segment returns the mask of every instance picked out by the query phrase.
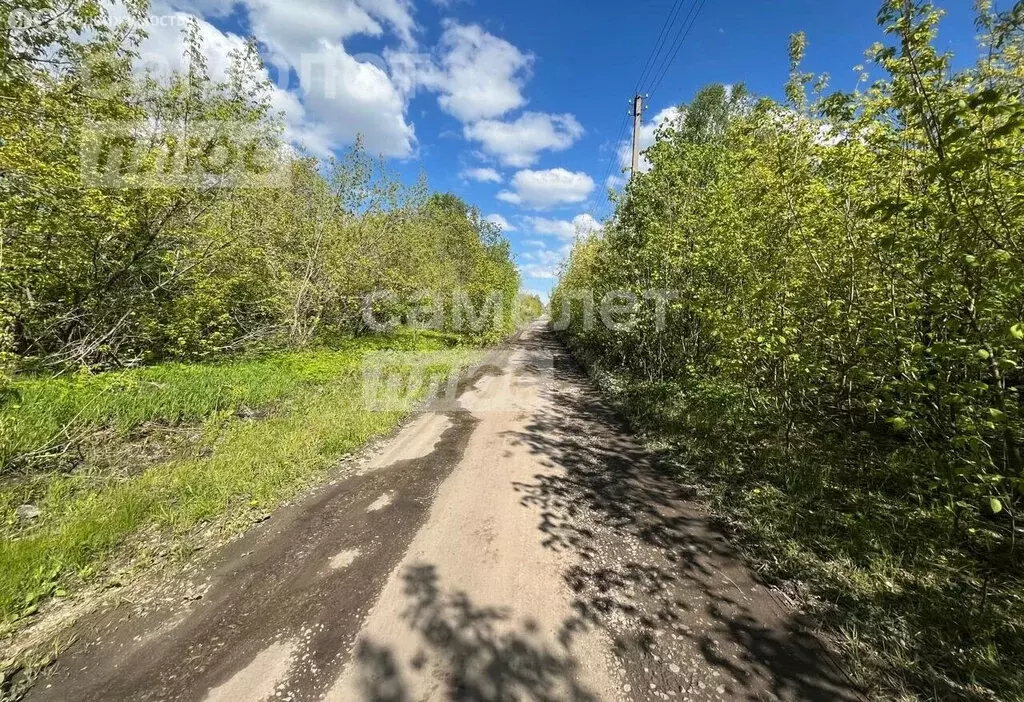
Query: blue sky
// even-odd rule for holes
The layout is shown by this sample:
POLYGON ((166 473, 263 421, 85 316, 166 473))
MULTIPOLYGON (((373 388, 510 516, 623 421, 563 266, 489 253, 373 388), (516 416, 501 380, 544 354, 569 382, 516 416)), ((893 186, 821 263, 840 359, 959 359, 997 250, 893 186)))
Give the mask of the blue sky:
MULTIPOLYGON (((575 230, 592 227, 608 210, 604 178, 609 171, 618 176, 623 145, 616 140, 630 97, 674 0, 517 0, 513 2, 458 0, 245 0, 231 6, 216 0, 155 0, 151 12, 157 17, 193 14, 201 18, 213 72, 226 67, 226 52, 251 33, 260 41, 271 76, 289 75, 288 81, 276 80, 275 105, 286 113, 290 137, 321 157, 346 146, 358 132, 410 182, 425 171, 433 189, 452 192, 506 224, 527 288, 546 294, 575 230)), ((869 0, 708 0, 647 106, 644 135, 650 139, 656 120, 708 82, 743 83, 755 94, 780 98, 788 72, 787 41, 792 31, 805 30, 810 42, 805 70, 830 73, 834 88, 851 89, 865 50, 883 36, 874 21, 879 3, 869 0)), ((940 45, 955 51, 962 62, 972 59, 975 48, 971 0, 946 0, 940 45)), ((155 21, 143 53, 149 64, 177 66, 180 47, 177 30, 155 21)), ((690 12, 694 0, 684 0, 679 21, 690 12)))

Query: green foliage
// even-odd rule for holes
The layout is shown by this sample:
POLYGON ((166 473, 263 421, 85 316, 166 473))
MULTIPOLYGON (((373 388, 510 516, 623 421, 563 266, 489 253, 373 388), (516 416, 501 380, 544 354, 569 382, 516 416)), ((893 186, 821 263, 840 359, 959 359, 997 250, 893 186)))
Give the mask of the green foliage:
POLYGON ((540 318, 545 313, 544 305, 540 297, 534 294, 522 294, 517 298, 516 325, 521 327, 540 318))
MULTIPOLYGON (((401 300, 423 293, 448 299, 463 290, 478 309, 493 292, 504 296, 500 323, 472 334, 486 340, 511 330, 511 304, 520 283, 506 242, 475 212, 452 196, 430 195, 424 181, 407 188, 357 143, 345 156, 323 163, 291 154, 281 142, 282 122, 271 110, 269 89, 255 44, 235 53, 226 78, 216 81, 208 72, 197 25, 186 28, 186 69, 169 77, 139 76, 133 67, 140 23, 111 27, 102 4, 83 0, 30 2, 33 24, 4 33, 0 46, 0 183, 0 367, 50 370, 119 368, 172 359, 205 359, 241 349, 308 345, 325 333, 364 333, 363 300, 371 292, 389 290, 401 300), (245 135, 245 167, 237 172, 216 167, 219 146, 245 135), (127 144, 138 161, 116 162, 117 149, 127 144), (119 177, 111 184, 101 177, 112 168, 119 177)), ((133 3, 132 12, 144 16, 145 4, 133 3)))
POLYGON ((373 349, 422 350, 494 341, 515 329, 519 279, 507 240, 475 210, 454 196, 431 194, 424 180, 408 187, 358 143, 342 155, 323 161, 295 153, 284 143, 282 119, 271 111, 270 91, 255 43, 233 54, 226 76, 210 76, 197 24, 185 28, 184 70, 165 77, 138 74, 137 54, 148 8, 145 0, 127 0, 128 20, 115 26, 108 14, 109 4, 92 0, 0 2, 0 387, 0 509, 6 530, 0 546, 0 619, 33 613, 39 602, 61 591, 57 583, 91 576, 137 531, 157 526, 181 532, 238 507, 269 509, 326 470, 342 455, 396 424, 401 412, 372 412, 362 406, 360 358, 373 349), (381 335, 366 319, 368 295, 389 292, 376 316, 405 320, 440 306, 434 330, 398 328, 381 335), (38 521, 16 516, 20 505, 39 505, 38 521), (236 411, 270 413, 264 421, 245 422, 236 411), (240 169, 225 166, 234 147, 240 169), (458 312, 480 324, 459 324, 458 312), (99 449, 129 454, 112 458, 99 449))
POLYGON ((658 328, 653 304, 643 304, 638 323, 628 329, 584 328, 577 314, 569 337, 584 356, 619 376, 635 419, 674 441, 685 455, 726 466, 705 473, 734 490, 759 490, 755 502, 720 500, 722 509, 750 520, 749 528, 771 547, 778 574, 804 577, 849 618, 836 617, 838 629, 860 629, 857 645, 906 655, 870 663, 877 680, 926 696, 1024 695, 1024 679, 1015 663, 1024 652, 1024 611, 1018 515, 1024 505, 1024 357, 1024 183, 1019 160, 1024 144, 1022 3, 1003 15, 979 7, 983 46, 977 66, 958 71, 934 46, 940 15, 933 5, 886 1, 878 17, 891 41, 872 48, 875 77, 852 94, 824 94, 825 83, 799 71, 806 39, 793 37, 789 106, 733 95, 714 85, 695 98, 696 117, 665 129, 647 155, 654 169, 634 180, 603 236, 578 243, 552 302, 556 311, 579 290, 677 291, 664 328, 658 328), (877 565, 883 561, 927 601, 927 608, 890 596, 877 565), (800 509, 844 520, 848 541, 809 517, 819 532, 797 537, 800 509), (849 531, 887 520, 918 524, 867 545, 849 531), (775 536, 781 528, 816 558, 795 557, 775 536), (825 573, 844 563, 849 579, 840 586, 825 573), (703 449, 712 445, 732 458, 716 457, 703 449))
POLYGON ((74 464, 77 455, 74 449, 96 431, 111 429, 122 439, 149 422, 165 425, 198 425, 210 416, 269 406, 283 397, 307 387, 326 383, 352 367, 365 350, 416 350, 443 342, 444 336, 405 332, 395 334, 334 342, 326 349, 274 353, 261 358, 235 358, 219 363, 167 363, 149 367, 99 374, 83 373, 57 378, 25 378, 10 383, 7 397, 0 407, 0 425, 6 429, 0 440, 0 464, 6 473, 32 474, 32 467, 51 467, 64 461, 74 464))
MULTIPOLYGON (((65 437, 99 429, 109 430, 101 442, 115 446, 164 430, 173 435, 191 427, 202 427, 190 441, 164 442, 168 455, 148 459, 130 451, 121 459, 103 457, 104 446, 80 445, 62 472, 41 474, 33 470, 14 481, 8 475, 0 498, 0 622, 9 625, 35 613, 42 601, 100 575, 117 549, 133 544, 131 537, 148 528, 181 539, 200 522, 215 520, 229 532, 245 526, 324 474, 337 460, 371 439, 392 429, 405 414, 400 411, 375 411, 364 403, 361 361, 366 353, 379 350, 432 351, 450 348, 453 338, 442 335, 405 333, 395 337, 371 337, 343 343, 340 347, 297 352, 279 352, 260 359, 236 360, 223 364, 175 364, 92 377, 30 381, 18 385, 24 407, 8 409, 15 421, 14 447, 47 446, 47 436, 55 427, 65 437), (16 508, 27 503, 39 508, 41 516, 27 524, 16 516, 16 508)), ((454 365, 470 358, 465 351, 446 356, 454 365)))

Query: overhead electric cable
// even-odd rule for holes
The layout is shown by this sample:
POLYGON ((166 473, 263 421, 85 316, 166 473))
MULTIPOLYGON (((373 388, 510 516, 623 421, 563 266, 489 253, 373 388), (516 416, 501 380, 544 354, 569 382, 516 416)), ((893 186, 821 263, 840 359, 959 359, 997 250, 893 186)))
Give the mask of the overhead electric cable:
POLYGON ((678 55, 681 49, 693 28, 707 0, 699 0, 699 2, 695 2, 690 14, 681 27, 681 33, 677 35, 678 41, 674 42, 675 49, 667 61, 663 63, 663 69, 660 69, 660 76, 658 70, 654 74, 659 76, 647 94, 653 95, 660 86, 678 55))
MULTIPOLYGON (((677 26, 677 21, 687 0, 674 0, 637 80, 634 89, 634 98, 639 94, 641 86, 647 81, 654 84, 656 89, 661 83, 679 52, 681 46, 689 34, 706 0, 693 0, 688 13, 677 26), (669 37, 673 35, 675 30, 674 40, 668 42, 669 37)), ((602 188, 606 185, 615 165, 620 161, 619 147, 629 122, 630 114, 624 115, 613 144, 613 151, 601 180, 602 188)), ((647 92, 653 94, 653 89, 647 92)))
POLYGON ((624 113, 622 121, 615 139, 613 142, 613 152, 605 171, 601 181, 601 187, 605 187, 608 178, 611 174, 615 164, 619 161, 619 154, 618 147, 625 133, 629 118, 628 113, 624 113))
POLYGON ((658 62, 662 49, 665 45, 665 41, 671 33, 672 28, 685 0, 675 0, 674 4, 670 10, 656 40, 652 46, 652 50, 647 60, 642 69, 634 89, 634 94, 639 92, 640 87, 649 76, 648 74, 651 68, 658 62))

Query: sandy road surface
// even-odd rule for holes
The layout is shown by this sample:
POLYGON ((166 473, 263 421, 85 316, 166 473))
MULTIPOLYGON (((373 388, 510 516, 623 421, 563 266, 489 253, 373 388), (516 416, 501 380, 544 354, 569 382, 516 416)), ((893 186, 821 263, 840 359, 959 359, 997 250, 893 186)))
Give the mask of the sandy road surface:
POLYGON ((127 603, 81 624, 80 639, 35 686, 29 700, 377 700, 608 700, 859 699, 820 644, 754 578, 673 480, 653 470, 650 459, 593 391, 550 332, 538 323, 476 373, 456 401, 420 414, 380 451, 295 507, 286 508, 222 553, 183 587, 203 596, 160 606, 127 603))

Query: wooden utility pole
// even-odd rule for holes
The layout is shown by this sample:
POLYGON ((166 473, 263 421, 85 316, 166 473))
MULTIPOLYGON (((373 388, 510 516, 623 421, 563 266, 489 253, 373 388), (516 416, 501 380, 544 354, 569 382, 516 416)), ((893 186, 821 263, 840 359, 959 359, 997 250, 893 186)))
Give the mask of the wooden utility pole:
POLYGON ((634 96, 633 107, 633 114, 634 120, 632 150, 632 162, 631 179, 635 176, 639 168, 640 142, 640 132, 642 119, 643 103, 643 96, 638 94, 634 96))

